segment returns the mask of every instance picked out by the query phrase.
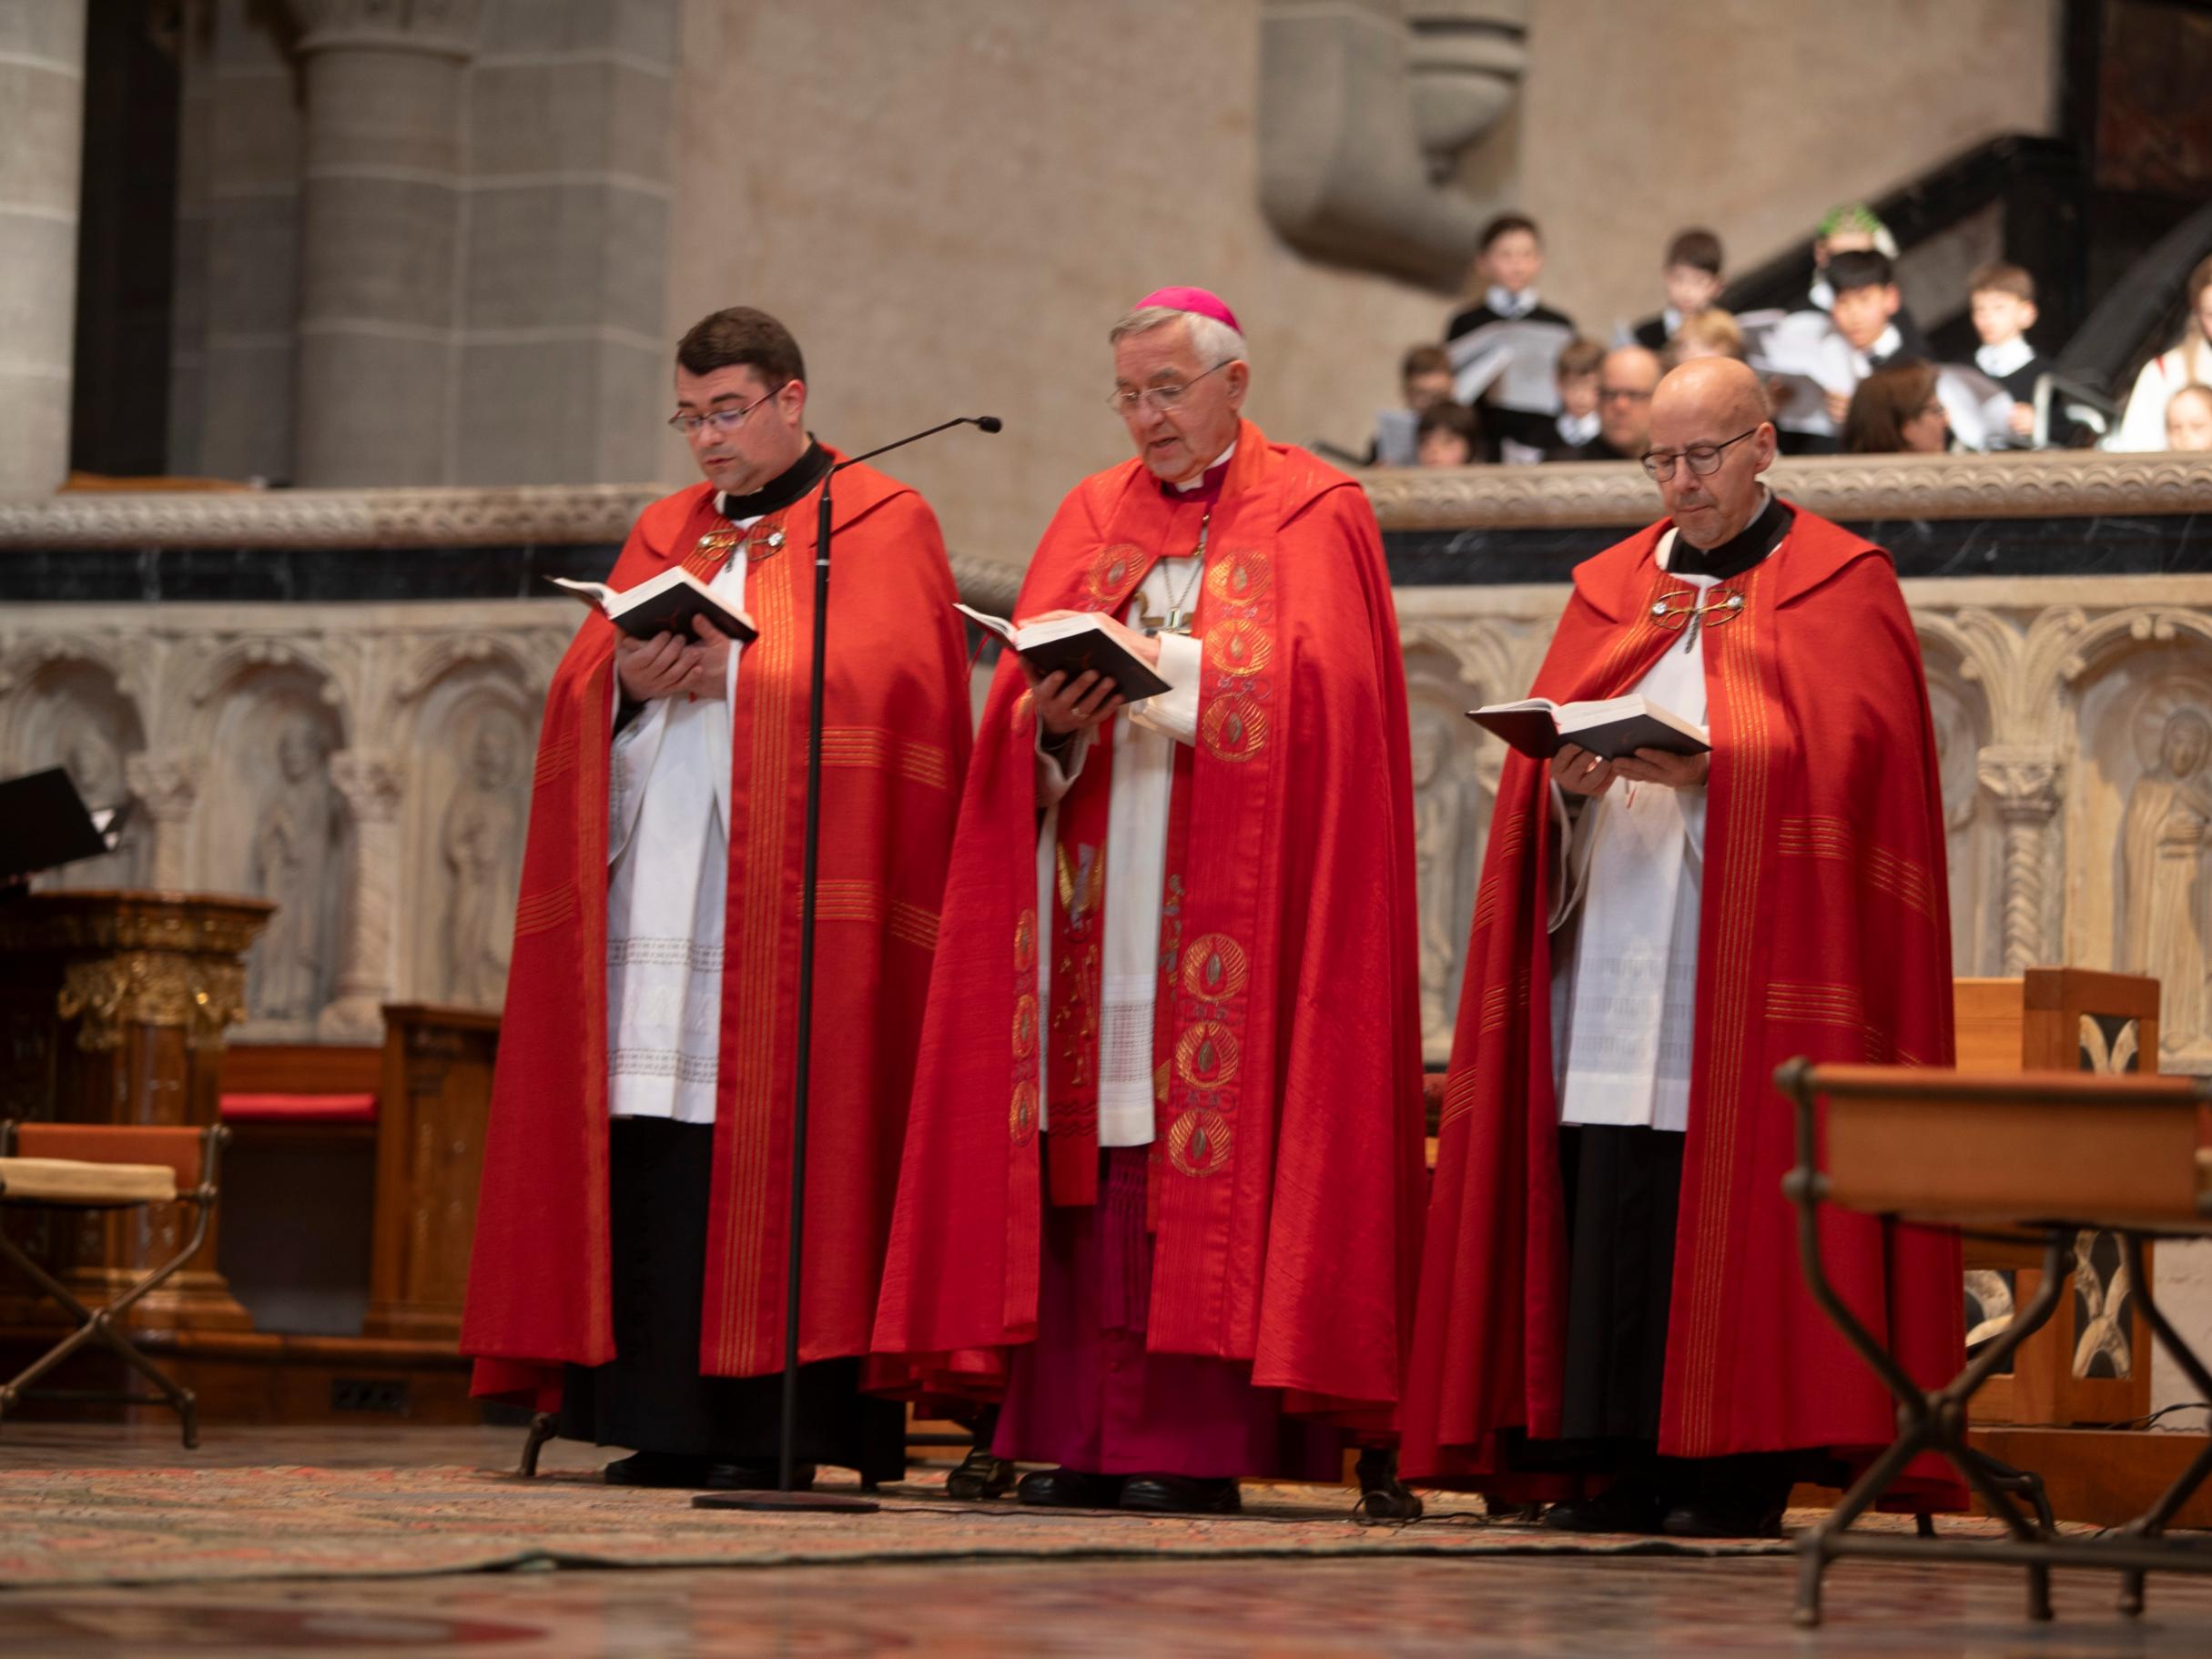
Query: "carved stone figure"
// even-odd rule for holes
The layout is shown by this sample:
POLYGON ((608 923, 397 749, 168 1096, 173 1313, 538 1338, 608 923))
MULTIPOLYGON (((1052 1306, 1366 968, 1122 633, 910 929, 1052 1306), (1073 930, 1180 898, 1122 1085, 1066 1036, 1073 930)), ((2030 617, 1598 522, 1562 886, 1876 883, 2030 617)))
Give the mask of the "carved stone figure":
POLYGON ((465 774, 448 808, 441 838, 441 853, 451 873, 452 896, 445 925, 450 997, 462 1004, 495 1008, 502 1001, 510 958, 515 876, 522 844, 523 813, 512 788, 519 764, 519 736, 506 721, 486 721, 475 733, 465 774))
POLYGON ((2202 873, 2205 847, 2212 835, 2212 791, 2204 771, 2212 754, 2212 718, 2195 707, 2181 707, 2168 713, 2160 734, 2158 762, 2143 774, 2130 794, 2122 836, 2126 890, 2123 964, 2126 971, 2154 976, 2161 982, 2161 1047, 2171 1053, 2206 1037, 2207 935, 2202 873))
POLYGON ((256 953, 250 1006, 256 1017, 275 1020, 309 1018, 318 1011, 327 950, 323 920, 326 913, 326 879, 335 825, 334 804, 325 773, 323 740, 313 723, 304 717, 291 717, 282 725, 278 744, 278 780, 252 836, 251 868, 256 893, 274 900, 278 907, 256 953))
POLYGON ((1411 721, 1411 761, 1415 800, 1420 1000, 1423 1038, 1449 1041, 1454 1014, 1448 997, 1450 976, 1460 946, 1455 904, 1465 828, 1463 790, 1446 763, 1452 749, 1452 730, 1443 715, 1416 704, 1411 721))
MULTIPOLYGON (((83 726, 71 734, 60 760, 86 806, 95 812, 126 805, 131 796, 122 754, 107 732, 83 726)), ((133 887, 139 885, 145 836, 141 826, 126 819, 117 849, 102 856, 77 861, 53 873, 47 879, 54 887, 75 890, 133 887)))

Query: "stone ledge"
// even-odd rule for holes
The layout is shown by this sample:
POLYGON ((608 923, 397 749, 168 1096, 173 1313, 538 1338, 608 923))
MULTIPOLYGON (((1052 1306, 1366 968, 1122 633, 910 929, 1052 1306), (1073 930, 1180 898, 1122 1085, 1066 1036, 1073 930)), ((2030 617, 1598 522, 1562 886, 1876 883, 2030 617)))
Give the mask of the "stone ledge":
MULTIPOLYGON (((1797 457, 1780 460, 1768 476, 1781 493, 1825 517, 1849 521, 2199 513, 2212 511, 2212 456, 2079 452, 1980 456, 1797 457)), ((1622 462, 1565 462, 1527 467, 1479 467, 1446 470, 1372 470, 1359 474, 1385 531, 1635 526, 1650 522, 1662 513, 1658 489, 1635 464, 1622 462)))

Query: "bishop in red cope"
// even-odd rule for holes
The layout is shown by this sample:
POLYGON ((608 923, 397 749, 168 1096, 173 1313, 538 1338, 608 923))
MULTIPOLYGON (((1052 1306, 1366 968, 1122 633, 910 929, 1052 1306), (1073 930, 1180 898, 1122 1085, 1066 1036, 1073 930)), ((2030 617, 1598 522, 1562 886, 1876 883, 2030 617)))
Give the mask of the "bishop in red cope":
POLYGON ((1006 1371, 997 1453, 1058 1466, 1023 1478, 1018 1495, 1028 1503, 1210 1512, 1236 1507, 1236 1476, 1338 1472, 1344 1425, 1386 1429, 1397 1388, 1418 1245, 1422 1170, 1407 716, 1395 616, 1374 515, 1355 481, 1240 417, 1252 373, 1234 315, 1215 295, 1182 288, 1152 294, 1111 329, 1114 410, 1137 456, 1075 486, 1043 535, 1020 595, 1018 620, 1095 612, 1172 689, 1127 708, 1091 674, 1032 682, 1011 652, 1000 662, 983 717, 959 827, 877 1328, 877 1345, 942 1383, 1006 1371))
MULTIPOLYGON (((1507 757, 1476 903, 1443 1121, 1404 1423, 1405 1476, 1560 1499, 1546 1520, 1563 1529, 1772 1535, 1792 1481, 1839 1482, 1892 1439, 1893 1406, 1804 1290, 1782 1178, 1794 1162, 1793 1116, 1770 1081, 1783 1058, 1951 1066, 1953 1053, 1943 827, 1932 723, 1917 640, 1887 555, 1761 484, 1777 443, 1759 379, 1740 362, 1706 359, 1679 367, 1658 386, 1645 463, 1670 515, 1583 563, 1534 691, 1560 703, 1637 693, 1710 730, 1710 755, 1644 751, 1609 764, 1570 744, 1549 763, 1507 757)), ((1842 1292, 1925 1387, 1947 1381, 1963 1361, 1960 1247, 1953 1233, 1830 1214, 1822 1250, 1842 1292)), ((1907 1493, 1926 1508, 1963 1506, 1964 1492, 1939 1468, 1907 1493)))
MULTIPOLYGON (((644 510, 609 580, 620 591, 681 562, 758 629, 743 647, 712 633, 634 642, 599 615, 586 620, 553 677, 541 741, 462 1335, 479 1393, 558 1411, 563 1435, 638 1450, 607 1468, 610 1482, 691 1487, 775 1485, 786 1324, 786 1249, 818 492, 837 456, 807 433, 805 368, 797 341, 771 316, 739 307, 705 318, 677 346, 675 418, 705 480, 644 510)), ((904 1471, 900 1409, 860 1391, 953 824, 969 750, 969 703, 952 582, 935 517, 915 491, 863 464, 837 476, 827 682, 797 1462, 852 1466, 872 1480, 904 1471)))

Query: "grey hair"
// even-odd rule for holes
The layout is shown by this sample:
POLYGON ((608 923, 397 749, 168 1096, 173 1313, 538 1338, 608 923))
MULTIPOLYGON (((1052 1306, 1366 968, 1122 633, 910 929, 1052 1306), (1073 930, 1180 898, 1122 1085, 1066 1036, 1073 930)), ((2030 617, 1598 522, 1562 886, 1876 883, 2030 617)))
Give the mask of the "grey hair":
POLYGON ((1190 344, 1205 361, 1208 369, 1231 361, 1248 361, 1247 348, 1241 333, 1217 319, 1203 314, 1162 306, 1144 306, 1124 316, 1110 329, 1109 345, 1117 345, 1124 339, 1146 333, 1177 320, 1188 325, 1190 344))

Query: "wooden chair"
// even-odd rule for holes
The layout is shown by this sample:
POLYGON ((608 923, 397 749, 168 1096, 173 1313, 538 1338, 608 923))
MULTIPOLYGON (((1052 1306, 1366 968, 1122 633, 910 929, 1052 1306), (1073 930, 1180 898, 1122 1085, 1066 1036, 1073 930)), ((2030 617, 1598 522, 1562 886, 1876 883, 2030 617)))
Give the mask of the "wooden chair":
POLYGON ((0 1419, 21 1401, 36 1398, 169 1406, 178 1412, 185 1448, 198 1446, 197 1400, 137 1348, 124 1332, 130 1308, 180 1270, 206 1243, 217 1203, 219 1154, 228 1134, 223 1128, 148 1127, 0 1122, 0 1207, 72 1212, 183 1203, 194 1211, 189 1237, 170 1259, 152 1268, 100 1307, 88 1307, 57 1277, 0 1229, 0 1253, 72 1317, 76 1328, 13 1379, 0 1385, 0 1419), (91 1343, 108 1349, 159 1391, 152 1396, 128 1389, 41 1390, 31 1385, 91 1343))

